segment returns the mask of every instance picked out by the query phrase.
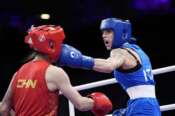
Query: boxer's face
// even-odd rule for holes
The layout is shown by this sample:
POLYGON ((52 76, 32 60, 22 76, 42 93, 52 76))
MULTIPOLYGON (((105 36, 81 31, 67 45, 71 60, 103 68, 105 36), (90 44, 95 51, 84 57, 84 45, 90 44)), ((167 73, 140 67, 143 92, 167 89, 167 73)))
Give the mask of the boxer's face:
POLYGON ((103 30, 102 33, 102 37, 105 45, 108 51, 109 50, 111 49, 114 36, 114 33, 112 29, 108 29, 110 30, 103 30))

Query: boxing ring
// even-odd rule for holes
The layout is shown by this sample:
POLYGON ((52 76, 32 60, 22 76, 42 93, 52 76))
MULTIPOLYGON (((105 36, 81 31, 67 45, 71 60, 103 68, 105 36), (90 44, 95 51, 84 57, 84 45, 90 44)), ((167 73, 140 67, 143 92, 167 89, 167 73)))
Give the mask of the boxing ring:
MULTIPOLYGON (((97 87, 108 85, 116 83, 118 83, 115 78, 111 78, 113 79, 108 79, 100 81, 90 83, 77 86, 75 86, 75 89, 79 91, 85 90, 97 87)), ((156 75, 170 72, 175 71, 175 65, 173 65, 171 66, 166 67, 155 69, 153 69, 153 74, 156 75)), ((162 112, 165 111, 174 110, 175 108, 175 103, 173 104, 164 105, 160 106, 160 108, 162 112)), ((69 116, 75 116, 75 110, 73 105, 69 100, 68 104, 69 102, 69 116)), ((110 113, 109 115, 105 115, 108 116, 112 116, 110 113)))

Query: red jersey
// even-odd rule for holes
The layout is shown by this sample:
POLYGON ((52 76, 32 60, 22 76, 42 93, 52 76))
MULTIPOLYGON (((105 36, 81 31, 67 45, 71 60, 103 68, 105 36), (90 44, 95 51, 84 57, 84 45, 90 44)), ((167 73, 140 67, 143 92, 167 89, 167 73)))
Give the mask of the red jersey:
POLYGON ((43 60, 39 60, 35 61, 31 61, 23 65, 17 72, 12 83, 12 90, 13 96, 12 94, 13 101, 12 99, 14 109, 16 113, 16 116, 55 116, 57 115, 58 101, 59 97, 58 96, 58 91, 52 92, 48 90, 45 78, 45 72, 49 65, 49 63, 43 60))

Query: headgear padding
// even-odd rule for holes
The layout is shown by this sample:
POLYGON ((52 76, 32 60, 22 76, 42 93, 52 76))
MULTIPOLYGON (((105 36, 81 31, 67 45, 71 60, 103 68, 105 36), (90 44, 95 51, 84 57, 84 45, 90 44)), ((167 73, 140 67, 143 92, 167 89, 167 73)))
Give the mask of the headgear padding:
POLYGON ((114 32, 114 36, 112 46, 112 48, 116 48, 120 47, 125 43, 130 41, 131 37, 131 22, 130 24, 129 20, 123 21, 119 19, 115 18, 109 18, 102 20, 100 27, 101 30, 104 31, 102 30, 112 29, 114 32))
POLYGON ((27 34, 25 38, 25 43, 29 44, 31 48, 37 51, 48 55, 51 60, 52 61, 56 61, 58 58, 60 54, 61 49, 61 45, 65 37, 64 31, 60 26, 50 25, 43 25, 41 26, 35 27, 31 27, 28 32, 28 36, 27 34))

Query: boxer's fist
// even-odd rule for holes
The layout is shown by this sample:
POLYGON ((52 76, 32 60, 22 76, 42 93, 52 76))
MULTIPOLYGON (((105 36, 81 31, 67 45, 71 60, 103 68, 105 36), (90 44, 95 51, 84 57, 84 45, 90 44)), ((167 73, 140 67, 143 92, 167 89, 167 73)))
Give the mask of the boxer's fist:
POLYGON ((110 112, 112 109, 112 104, 109 98, 104 94, 100 92, 95 92, 89 95, 88 96, 94 100, 94 105, 92 111, 92 113, 96 116, 103 116, 110 112))
POLYGON ((80 51, 73 47, 69 45, 65 44, 63 44, 62 47, 62 49, 60 57, 57 63, 60 66, 66 66, 74 68, 90 69, 92 69, 94 65, 94 59, 91 57, 83 55, 82 54, 80 51))

